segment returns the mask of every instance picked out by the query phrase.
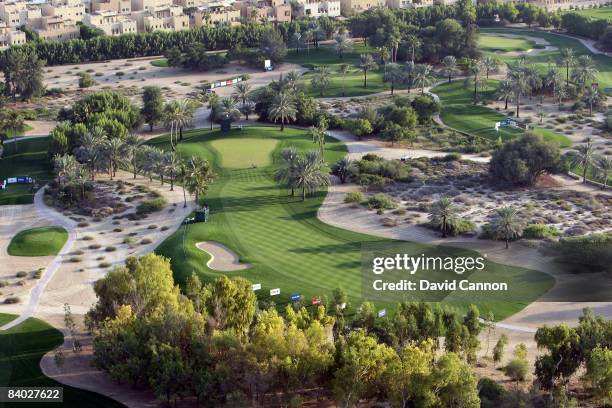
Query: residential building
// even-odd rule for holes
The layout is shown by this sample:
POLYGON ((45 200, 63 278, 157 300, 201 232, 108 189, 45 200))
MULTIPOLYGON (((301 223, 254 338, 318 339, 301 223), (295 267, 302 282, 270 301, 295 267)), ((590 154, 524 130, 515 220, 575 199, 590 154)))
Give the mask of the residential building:
POLYGON ((23 1, 16 1, 12 2, 6 2, 0 3, 0 19, 9 27, 17 27, 26 25, 28 21, 40 19, 42 17, 41 8, 23 1))
POLYGON ((208 0, 173 0, 173 4, 181 6, 185 8, 196 8, 208 4, 208 0))
POLYGON ((346 17, 357 14, 375 7, 384 6, 385 4, 385 0, 340 0, 341 4, 341 14, 346 17))
POLYGON ((132 12, 141 11, 151 11, 157 8, 167 6, 172 6, 172 0, 131 0, 131 6, 132 12))
POLYGON ((109 11, 97 11, 86 15, 83 23, 91 27, 100 29, 107 35, 114 36, 129 33, 137 33, 137 22, 123 15, 119 15, 116 11, 107 10, 109 11))
POLYGON ((265 21, 275 23, 291 21, 292 15, 292 8, 290 4, 280 0, 261 0, 257 1, 249 0, 238 0, 233 5, 240 10, 241 17, 246 20, 263 22, 265 21))
MULTIPOLYGON (((401 9, 416 8, 434 6, 434 0, 387 0, 387 7, 394 9, 401 9)), ((441 1, 447 1, 443 0, 441 1)))
POLYGON ((39 38, 46 40, 65 41, 81 37, 80 36, 80 28, 73 20, 65 20, 60 17, 50 16, 46 16, 41 18, 36 26, 27 25, 38 34, 39 38))
POLYGON ((193 26, 198 27, 209 25, 218 25, 223 24, 236 25, 240 24, 241 11, 233 6, 228 2, 211 2, 206 5, 198 7, 196 11, 191 16, 191 22, 193 26))
POLYGON ((2 22, 0 25, 0 50, 3 50, 15 45, 26 44, 26 37, 24 31, 16 30, 2 22))
POLYGON ((341 15, 341 5, 340 0, 321 1, 311 0, 298 0, 298 6, 296 16, 299 17, 318 17, 322 16, 337 17, 341 15))
POLYGON ((56 17, 66 22, 70 21, 75 22, 81 22, 86 14, 85 7, 80 0, 52 0, 48 3, 41 4, 42 17, 56 17))
POLYGON ((136 20, 138 32, 167 31, 179 31, 189 29, 189 16, 183 14, 183 9, 181 6, 173 5, 168 6, 161 6, 153 8, 149 8, 145 10, 131 13, 130 18, 135 21, 136 20))
POLYGON ((120 14, 130 14, 132 10, 131 5, 131 0, 91 0, 90 5, 90 12, 103 11, 114 11, 120 14))

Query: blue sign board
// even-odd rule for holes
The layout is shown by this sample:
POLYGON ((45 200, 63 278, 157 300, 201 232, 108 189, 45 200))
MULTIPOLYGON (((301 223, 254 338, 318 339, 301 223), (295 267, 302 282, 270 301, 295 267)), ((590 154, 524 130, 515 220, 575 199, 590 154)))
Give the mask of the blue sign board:
POLYGON ((301 298, 301 294, 292 294, 290 298, 293 302, 297 301, 301 298))

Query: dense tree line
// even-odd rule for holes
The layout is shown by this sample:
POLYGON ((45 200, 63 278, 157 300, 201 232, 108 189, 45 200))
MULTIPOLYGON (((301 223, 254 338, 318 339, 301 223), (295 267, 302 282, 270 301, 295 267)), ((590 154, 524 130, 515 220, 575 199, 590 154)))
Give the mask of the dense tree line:
POLYGON ((602 37, 609 25, 609 21, 605 19, 598 19, 570 12, 562 14, 562 20, 561 27, 569 33, 588 38, 598 40, 602 37))

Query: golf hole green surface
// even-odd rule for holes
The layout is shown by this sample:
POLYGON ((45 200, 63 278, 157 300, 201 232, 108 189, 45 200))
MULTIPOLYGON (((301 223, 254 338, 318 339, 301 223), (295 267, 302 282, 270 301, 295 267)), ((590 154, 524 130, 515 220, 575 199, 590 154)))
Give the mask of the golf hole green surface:
POLYGON ((13 237, 7 249, 8 254, 12 256, 52 256, 57 255, 66 242, 69 235, 64 228, 57 226, 50 226, 48 227, 41 227, 23 230, 13 237))
POLYGON ((219 139, 211 141, 211 146, 220 153, 222 167, 237 169, 241 168, 260 167, 270 165, 272 158, 271 156, 276 147, 278 139, 248 138, 243 138, 233 139, 229 138, 227 139, 219 139))

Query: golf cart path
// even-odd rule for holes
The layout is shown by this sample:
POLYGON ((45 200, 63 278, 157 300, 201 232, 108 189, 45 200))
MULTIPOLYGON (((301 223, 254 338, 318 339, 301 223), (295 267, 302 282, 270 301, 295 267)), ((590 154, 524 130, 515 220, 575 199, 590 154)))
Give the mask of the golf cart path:
POLYGON ((247 269, 251 267, 251 265, 247 263, 241 263, 238 255, 229 248, 224 245, 214 241, 205 241, 196 243, 196 247, 200 250, 205 252, 210 255, 210 259, 206 265, 211 269, 219 271, 234 271, 247 269))

